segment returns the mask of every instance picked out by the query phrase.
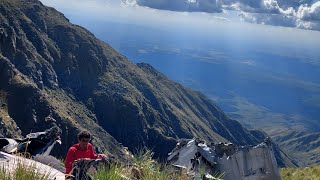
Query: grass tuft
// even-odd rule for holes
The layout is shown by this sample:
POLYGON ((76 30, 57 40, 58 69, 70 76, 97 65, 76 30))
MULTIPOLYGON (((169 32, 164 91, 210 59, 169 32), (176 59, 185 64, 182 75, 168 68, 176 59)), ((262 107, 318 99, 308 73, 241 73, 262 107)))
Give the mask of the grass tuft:
POLYGON ((312 167, 296 168, 285 168, 281 169, 281 176, 283 180, 320 180, 320 166, 310 166, 312 167))
MULTIPOLYGON (((162 164, 152 159, 153 155, 153 152, 147 149, 143 149, 138 151, 134 157, 132 166, 118 165, 120 164, 114 164, 108 169, 102 167, 98 169, 97 173, 94 175, 94 179, 105 180, 109 179, 118 180, 124 180, 128 179, 133 180, 166 180, 170 179, 181 180, 189 180, 193 179, 185 174, 187 173, 180 170, 175 169, 171 166, 166 164, 162 164)), ((217 178, 223 177, 221 175, 217 175, 217 178)))
POLYGON ((49 180, 50 178, 49 179, 50 172, 40 173, 37 169, 35 164, 33 164, 27 165, 22 162, 24 160, 18 159, 10 165, 7 164, 7 168, 6 165, 2 165, 0 168, 0 179, 3 180, 49 180))

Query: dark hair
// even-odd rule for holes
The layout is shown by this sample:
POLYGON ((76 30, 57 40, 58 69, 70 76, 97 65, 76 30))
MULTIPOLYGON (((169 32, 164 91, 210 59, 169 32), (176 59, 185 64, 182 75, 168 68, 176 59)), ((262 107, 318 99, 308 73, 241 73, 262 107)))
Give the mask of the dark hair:
POLYGON ((86 138, 90 139, 91 138, 91 134, 87 131, 86 130, 79 132, 77 136, 78 138, 78 140, 82 140, 82 139, 86 138))

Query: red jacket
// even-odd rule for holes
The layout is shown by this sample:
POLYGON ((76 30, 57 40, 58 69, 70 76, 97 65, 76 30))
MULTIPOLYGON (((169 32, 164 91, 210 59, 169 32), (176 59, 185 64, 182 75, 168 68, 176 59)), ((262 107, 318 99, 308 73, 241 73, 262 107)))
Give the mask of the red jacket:
POLYGON ((97 159, 98 157, 98 155, 94 153, 94 152, 92 144, 88 143, 87 147, 85 150, 81 150, 78 143, 70 147, 70 149, 69 149, 65 160, 66 174, 69 174, 72 168, 72 165, 75 160, 85 158, 93 159, 97 159))

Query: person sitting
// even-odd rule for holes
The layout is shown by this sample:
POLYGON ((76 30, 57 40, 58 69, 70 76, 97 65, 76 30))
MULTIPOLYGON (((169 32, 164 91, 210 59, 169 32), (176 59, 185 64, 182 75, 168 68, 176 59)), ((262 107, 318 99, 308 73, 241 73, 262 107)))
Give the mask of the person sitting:
POLYGON ((87 131, 82 131, 77 135, 78 141, 78 143, 70 147, 66 156, 65 163, 66 170, 66 174, 70 174, 72 169, 72 165, 76 160, 81 159, 105 159, 106 157, 106 155, 102 154, 95 154, 92 144, 90 143, 89 142, 91 138, 91 134, 87 131))

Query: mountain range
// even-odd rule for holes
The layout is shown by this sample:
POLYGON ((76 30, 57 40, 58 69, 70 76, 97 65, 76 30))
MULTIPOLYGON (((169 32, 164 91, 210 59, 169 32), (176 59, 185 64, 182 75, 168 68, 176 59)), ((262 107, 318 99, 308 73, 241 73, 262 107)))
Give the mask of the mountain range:
MULTIPOLYGON (((46 116, 50 115, 56 119, 58 125, 63 131, 62 140, 63 144, 53 150, 54 155, 64 157, 69 147, 76 142, 76 134, 81 130, 86 129, 93 133, 93 143, 96 147, 96 151, 108 153, 120 159, 124 158, 126 153, 123 146, 134 152, 140 148, 147 147, 155 152, 155 157, 164 159, 175 146, 179 138, 189 138, 196 137, 204 139, 210 142, 231 142, 238 145, 256 145, 266 137, 263 132, 244 128, 240 123, 230 118, 211 100, 199 92, 187 88, 169 79, 150 65, 144 63, 134 64, 107 44, 98 39, 86 29, 70 23, 64 15, 53 8, 47 7, 37 0, 1 0, 0 5, 0 109, 1 136, 20 137, 31 132, 40 131, 49 126, 44 120, 46 116)), ((279 166, 295 166, 295 163, 274 143, 277 161, 279 166)))

